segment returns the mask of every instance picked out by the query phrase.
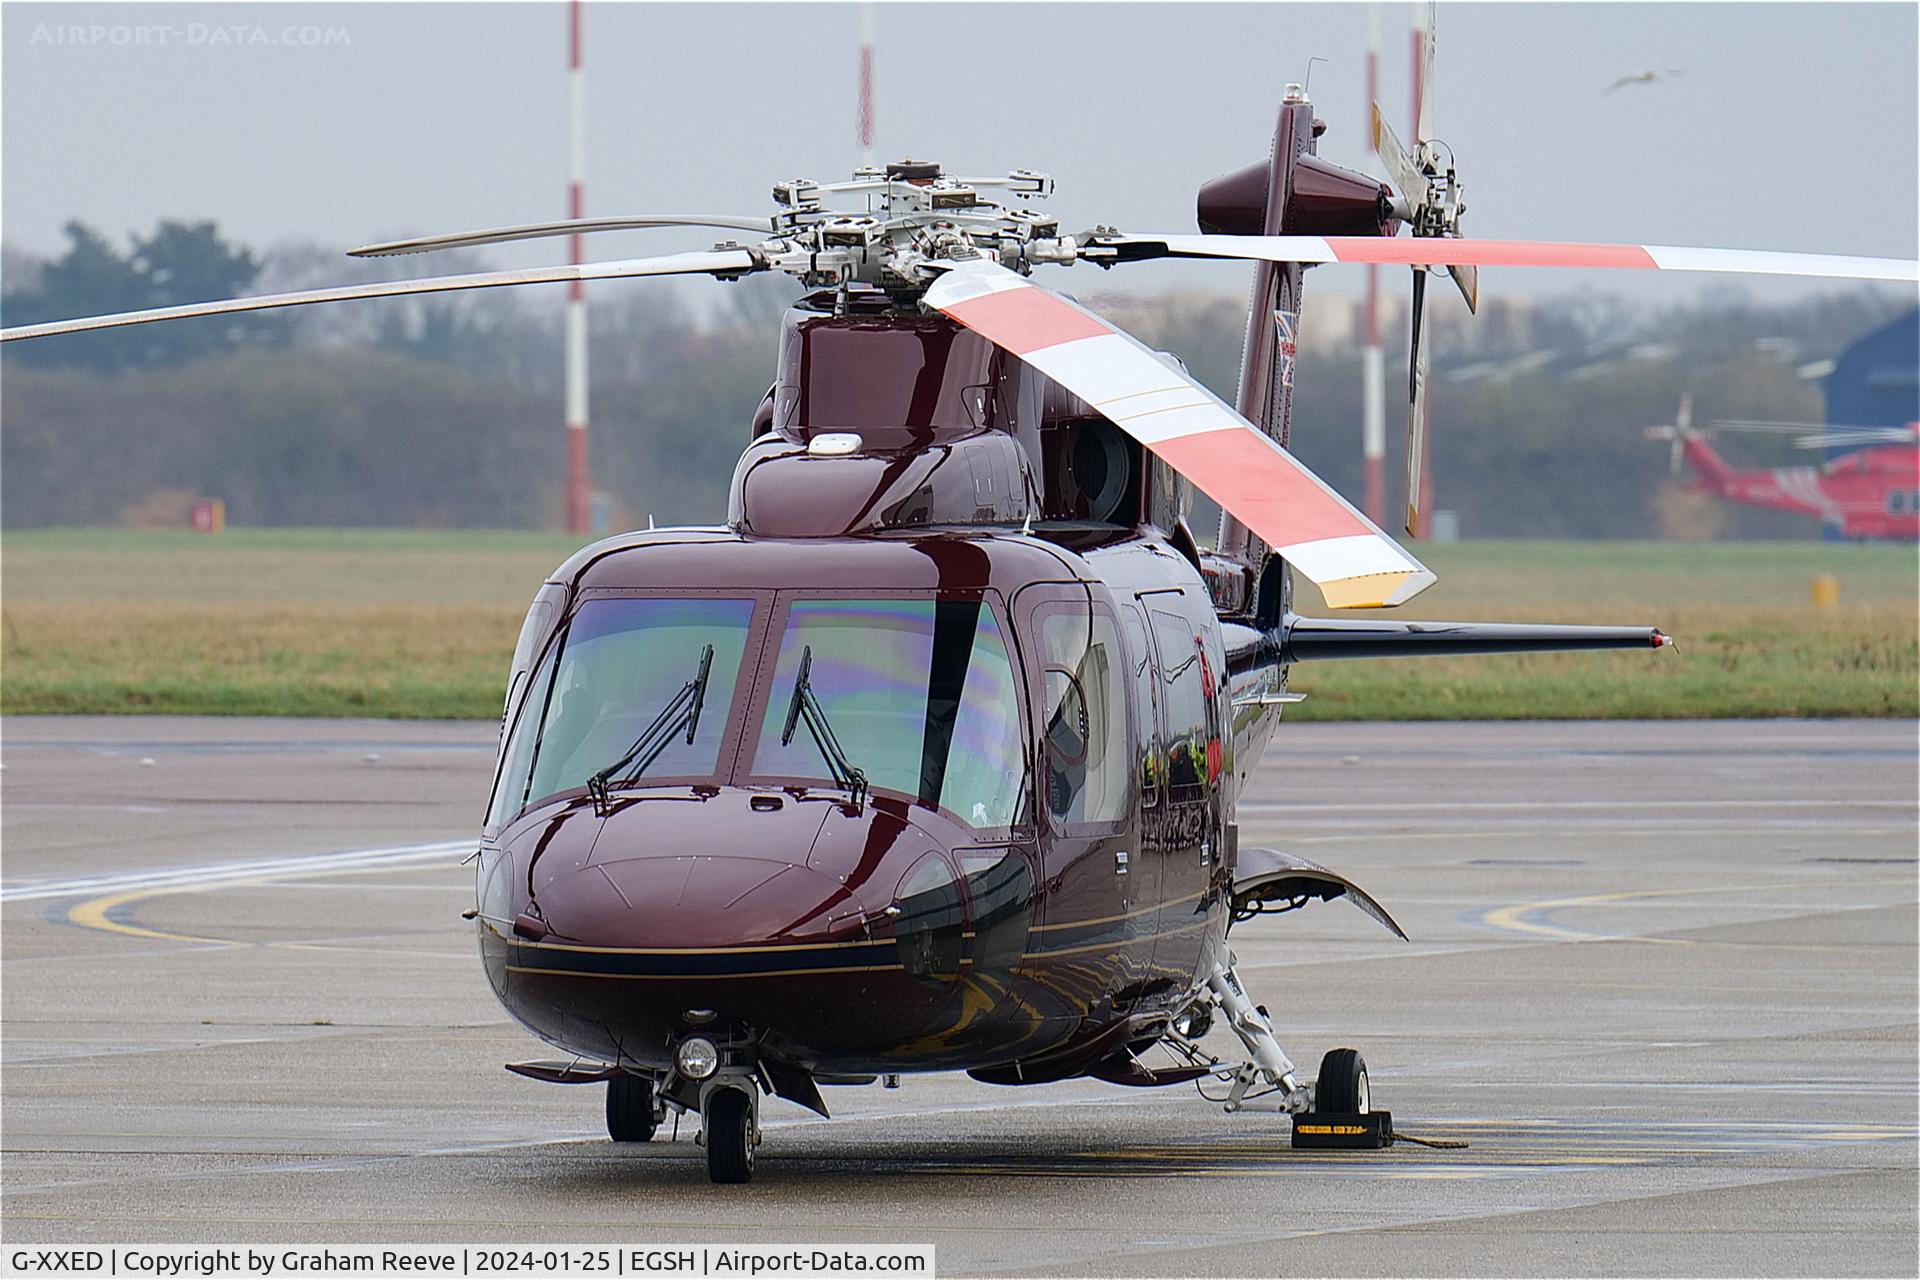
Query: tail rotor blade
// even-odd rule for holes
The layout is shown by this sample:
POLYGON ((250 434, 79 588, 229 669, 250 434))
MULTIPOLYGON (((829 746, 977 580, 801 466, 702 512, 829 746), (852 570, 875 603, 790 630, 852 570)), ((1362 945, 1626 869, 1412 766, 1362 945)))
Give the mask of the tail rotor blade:
POLYGON ((1670 451, 1669 469, 1671 478, 1679 478, 1686 439, 1691 435, 1693 400, 1692 394, 1684 392, 1677 411, 1670 451))
POLYGON ((1437 2, 1430 0, 1425 6, 1424 27, 1422 31, 1420 58, 1421 67, 1419 100, 1417 106, 1416 144, 1430 141, 1435 137, 1434 107, 1434 70, 1436 35, 1437 2))
POLYGON ((1478 288, 1478 268, 1471 265, 1451 264, 1448 268, 1449 273, 1465 299, 1470 314, 1477 314, 1478 288))
POLYGON ((1429 187, 1426 179, 1395 135, 1380 105, 1376 101, 1373 105, 1373 140, 1376 151, 1392 183, 1399 191, 1408 208, 1409 217, 1428 200, 1429 187))
POLYGON ((734 277, 765 269, 764 263, 748 250, 725 250, 568 266, 491 272, 364 284, 190 304, 50 322, 0 330, 0 343, 176 319, 249 312, 339 301, 457 291, 471 289, 590 280, 686 274, 705 274, 734 277))
POLYGON ((1409 361, 1409 402, 1407 464, 1408 477, 1406 531, 1411 537, 1420 537, 1421 489, 1426 421, 1425 385, 1428 361, 1428 348, 1421 342, 1423 323, 1427 271, 1415 268, 1411 312, 1411 343, 1409 361))

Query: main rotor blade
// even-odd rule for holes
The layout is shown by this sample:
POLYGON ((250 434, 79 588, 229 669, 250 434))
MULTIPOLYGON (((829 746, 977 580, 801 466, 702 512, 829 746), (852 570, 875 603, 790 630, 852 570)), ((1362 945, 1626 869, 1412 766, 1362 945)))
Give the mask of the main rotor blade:
POLYGON ((675 226, 704 227, 740 230, 770 235, 773 230, 771 219, 720 215, 667 215, 562 220, 424 237, 369 245, 347 250, 349 257, 384 257, 586 233, 675 226))
POLYGON ((748 250, 723 250, 589 264, 491 272, 363 284, 191 304, 49 322, 0 330, 0 342, 35 338, 176 319, 247 312, 338 301, 583 280, 691 274, 737 275, 765 269, 748 250))
POLYGON ((1368 263, 1407 265, 1635 269, 1821 277, 1920 282, 1920 260, 1705 247, 1496 240, 1441 237, 1332 237, 1175 234, 1093 236, 1080 248, 1083 259, 1102 261, 1101 248, 1116 248, 1122 261, 1169 257, 1311 263, 1368 263))
POLYGON ((1329 605, 1339 608, 1395 606, 1433 583, 1435 576, 1289 453, 1197 382, 1106 320, 991 261, 982 259, 957 263, 927 290, 925 303, 1020 358, 1098 410, 1214 499, 1321 589, 1329 605))
POLYGON ((1825 432, 1829 433, 1886 431, 1901 437, 1912 438, 1914 433, 1911 427, 1893 427, 1874 424, 1846 423, 1793 422, 1774 420, 1744 420, 1714 419, 1709 426, 1717 431, 1727 430, 1762 433, 1768 432, 1794 434, 1825 432))
POLYGON ((1883 444, 1898 444, 1913 445, 1916 437, 1910 432, 1895 428, 1888 428, 1881 430, 1868 430, 1819 434, 1805 436, 1791 441, 1793 447, 1809 450, 1837 448, 1852 448, 1860 446, 1883 444))

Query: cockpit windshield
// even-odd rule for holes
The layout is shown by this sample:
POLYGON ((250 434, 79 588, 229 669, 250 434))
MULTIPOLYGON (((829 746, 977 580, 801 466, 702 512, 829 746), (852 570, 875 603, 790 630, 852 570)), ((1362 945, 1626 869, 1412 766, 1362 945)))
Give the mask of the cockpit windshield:
POLYGON ((669 598, 608 598, 588 600, 579 607, 535 674, 507 747, 488 821, 503 822, 536 800, 586 784, 598 772, 619 761, 623 782, 711 776, 716 770, 755 606, 751 599, 669 598), (630 758, 622 758, 686 692, 695 673, 704 673, 699 699, 706 710, 689 724, 683 713, 678 731, 630 758))
POLYGON ((1025 769, 1014 673, 996 616, 982 600, 802 598, 790 606, 750 772, 759 778, 814 779, 834 786, 835 769, 813 734, 784 734, 793 689, 809 652, 807 684, 850 766, 859 770, 872 787, 903 793, 946 810, 977 828, 1007 827, 1026 820, 1021 802, 1025 769))

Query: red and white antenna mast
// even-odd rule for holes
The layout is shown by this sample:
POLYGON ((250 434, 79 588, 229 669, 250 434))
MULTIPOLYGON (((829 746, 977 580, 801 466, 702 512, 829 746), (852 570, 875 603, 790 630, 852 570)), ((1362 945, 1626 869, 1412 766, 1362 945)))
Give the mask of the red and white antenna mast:
POLYGON ((876 158, 875 148, 874 71, 875 36, 874 5, 870 1, 862 5, 862 39, 859 58, 859 91, 857 115, 857 131, 861 154, 861 167, 868 169, 874 167, 876 158))
MULTIPOLYGON (((583 281, 571 282, 565 322, 565 416, 568 444, 567 517, 569 531, 580 536, 591 532, 590 489, 587 449, 588 407, 588 321, 583 281)), ((586 107, 582 55, 583 1, 569 0, 569 162, 568 217, 575 219, 584 218, 585 126, 586 107)), ((570 235, 570 263, 578 265, 584 261, 583 235, 570 235)))
MULTIPOLYGON (((1384 480, 1385 434, 1385 379, 1379 315, 1379 272, 1377 264, 1368 264, 1366 271, 1365 314, 1365 342, 1363 362, 1363 420, 1364 508, 1369 519, 1381 527, 1386 527, 1384 480)), ((1368 6, 1368 41, 1365 70, 1366 100, 1362 119, 1370 120, 1378 95, 1379 12, 1377 3, 1368 6)), ((1370 142, 1374 173, 1379 167, 1377 146, 1370 142)), ((1373 137, 1372 127, 1367 128, 1369 139, 1373 137)))

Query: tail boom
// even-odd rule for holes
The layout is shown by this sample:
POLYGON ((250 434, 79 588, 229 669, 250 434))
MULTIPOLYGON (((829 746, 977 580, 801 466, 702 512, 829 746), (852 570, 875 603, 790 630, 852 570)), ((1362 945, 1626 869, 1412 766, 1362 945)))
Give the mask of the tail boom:
POLYGON ((1434 621, 1403 621, 1373 618, 1321 619, 1288 615, 1279 627, 1264 632, 1245 626, 1231 627, 1228 642, 1228 670, 1235 675, 1261 668, 1314 660, 1401 657, 1428 657, 1614 649, 1656 649, 1673 644, 1668 635, 1654 627, 1555 625, 1434 621))

